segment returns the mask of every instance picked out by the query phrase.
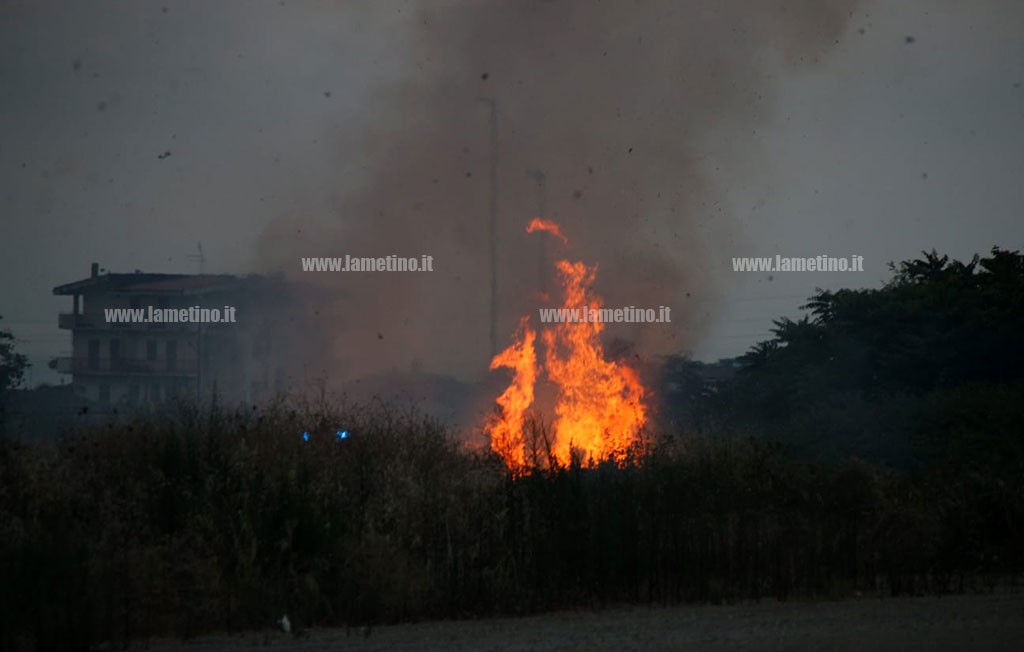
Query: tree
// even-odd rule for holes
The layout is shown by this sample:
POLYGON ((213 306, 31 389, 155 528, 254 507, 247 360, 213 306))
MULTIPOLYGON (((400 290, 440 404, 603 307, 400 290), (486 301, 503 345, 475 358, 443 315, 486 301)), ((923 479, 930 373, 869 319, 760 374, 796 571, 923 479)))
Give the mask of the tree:
POLYGON ((0 429, 3 424, 3 409, 9 390, 20 386, 25 372, 29 365, 27 357, 22 354, 16 353, 13 342, 15 336, 8 330, 0 330, 0 429))
POLYGON ((953 451, 964 460, 967 451, 984 446, 1006 458, 1015 450, 1024 416, 1024 403, 1016 398, 1024 394, 1024 254, 995 248, 986 256, 975 256, 964 263, 933 252, 922 252, 922 257, 890 266, 894 277, 880 289, 817 291, 803 307, 809 313, 799 320, 777 319, 770 339, 758 343, 743 358, 743 372, 724 389, 721 412, 738 422, 821 448, 884 457, 893 462, 906 458, 910 438, 928 442, 927 451, 953 451))

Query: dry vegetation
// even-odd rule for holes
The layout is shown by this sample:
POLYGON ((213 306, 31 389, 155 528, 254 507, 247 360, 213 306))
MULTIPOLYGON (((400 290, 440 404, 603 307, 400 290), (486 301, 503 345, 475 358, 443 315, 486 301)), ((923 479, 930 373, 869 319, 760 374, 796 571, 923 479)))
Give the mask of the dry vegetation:
POLYGON ((70 435, 53 445, 28 445, 0 439, 0 647, 7 649, 71 649, 160 635, 190 637, 206 631, 263 628, 286 612, 301 628, 531 612, 626 603, 729 602, 751 598, 836 597, 987 590, 1024 570, 1024 488, 1021 481, 939 466, 899 475, 855 460, 834 467, 794 461, 777 445, 750 439, 660 438, 626 466, 549 468, 514 479, 492 455, 470 452, 431 419, 381 406, 332 408, 279 405, 255 411, 183 408, 171 415, 70 435), (351 434, 343 441, 334 434, 340 426, 351 434))

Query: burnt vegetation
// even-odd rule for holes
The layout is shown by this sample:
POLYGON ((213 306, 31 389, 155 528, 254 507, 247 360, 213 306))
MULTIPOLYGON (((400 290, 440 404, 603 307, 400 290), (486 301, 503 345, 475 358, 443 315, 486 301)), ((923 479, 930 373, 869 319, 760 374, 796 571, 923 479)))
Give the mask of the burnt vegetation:
POLYGON ((666 365, 679 382, 664 425, 624 465, 558 465, 551 454, 547 424, 531 422, 533 473, 511 476, 496 455, 469 450, 437 421, 380 404, 334 407, 283 402, 258 409, 180 406, 162 416, 66 435, 54 444, 0 441, 0 646, 6 649, 73 649, 154 636, 269 627, 285 612, 299 628, 633 604, 988 591, 1015 584, 1024 568, 1024 473, 1021 373, 1024 264, 1019 253, 996 251, 989 257, 961 264, 933 254, 898 266, 893 281, 881 290, 817 294, 806 322, 780 322, 776 338, 755 348, 738 377, 707 391, 691 364, 666 365))

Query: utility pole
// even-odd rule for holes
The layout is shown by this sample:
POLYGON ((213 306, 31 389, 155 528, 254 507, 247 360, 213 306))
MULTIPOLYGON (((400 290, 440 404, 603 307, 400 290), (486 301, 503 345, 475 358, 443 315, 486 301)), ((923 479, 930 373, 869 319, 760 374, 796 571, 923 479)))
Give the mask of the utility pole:
POLYGON ((202 397, 202 356, 204 349, 202 345, 202 323, 196 323, 196 401, 197 405, 201 403, 202 397))
POLYGON ((205 261, 206 259, 203 253, 202 248, 201 241, 197 243, 197 253, 188 256, 188 259, 192 261, 197 262, 199 267, 199 274, 201 275, 205 273, 205 261))
POLYGON ((492 359, 497 353, 497 336, 496 332, 497 314, 497 289, 496 256, 497 244, 496 231, 498 204, 497 200, 498 192, 497 166, 498 162, 498 132, 497 128, 498 114, 498 109, 496 100, 492 98, 479 98, 481 102, 487 104, 490 109, 490 182, 489 227, 488 231, 489 243, 490 269, 490 285, 491 289, 490 304, 490 319, 489 334, 492 359))
MULTIPOLYGON (((539 169, 531 169, 527 171, 527 175, 535 181, 537 185, 538 199, 538 217, 546 220, 546 177, 543 171, 539 169)), ((542 293, 547 294, 547 277, 548 277, 546 244, 547 240, 544 237, 536 239, 539 247, 539 266, 538 270, 539 276, 539 288, 542 293)))
MULTIPOLYGON (((202 324, 197 322, 196 327, 196 398, 197 404, 201 401, 202 395, 202 377, 203 363, 202 356, 205 350, 202 341, 202 324)), ((206 258, 202 249, 201 241, 197 241, 197 253, 189 256, 188 258, 193 261, 198 263, 199 269, 199 275, 205 274, 205 264, 206 258)))

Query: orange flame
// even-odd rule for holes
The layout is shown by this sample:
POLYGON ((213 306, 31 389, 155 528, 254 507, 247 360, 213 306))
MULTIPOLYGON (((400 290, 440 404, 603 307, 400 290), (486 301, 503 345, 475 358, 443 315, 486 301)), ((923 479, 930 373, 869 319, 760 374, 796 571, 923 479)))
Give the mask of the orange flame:
MULTIPOLYGON (((580 323, 562 323, 543 333, 546 354, 545 365, 548 378, 558 387, 559 394, 555 410, 556 420, 554 424, 555 439, 554 454, 562 465, 570 461, 573 449, 580 451, 584 461, 591 463, 609 459, 622 462, 630 446, 636 443, 638 432, 646 421, 645 391, 634 369, 605 359, 599 336, 604 327, 602 321, 589 321, 580 323)), ((600 311, 602 301, 589 291, 598 270, 577 262, 558 261, 557 265, 565 284, 565 307, 600 311)))
POLYGON ((545 231, 562 240, 563 243, 567 244, 568 240, 562 233, 558 224, 536 216, 528 225, 526 229, 526 233, 532 233, 536 231, 545 231))
POLYGON ((494 357, 490 365, 491 371, 500 367, 511 368, 514 373, 512 384, 495 400, 501 408, 501 413, 492 415, 486 427, 491 439, 492 449, 500 455, 511 469, 521 469, 526 465, 523 429, 526 411, 534 401, 534 387, 536 380, 536 357, 534 345, 536 334, 529 326, 529 317, 522 317, 516 340, 513 344, 494 357))
MULTIPOLYGON (((575 452, 588 466, 608 459, 623 463, 630 448, 638 444, 640 432, 646 421, 645 389, 633 369, 606 358, 599 337, 605 326, 599 320, 589 319, 585 321, 555 323, 541 333, 545 349, 543 369, 555 396, 551 454, 558 464, 569 465, 575 452)), ((484 430, 490 435, 492 449, 502 457, 511 470, 522 471, 527 464, 527 441, 523 430, 527 413, 533 404, 536 384, 541 375, 535 352, 536 333, 529 327, 529 315, 521 319, 514 343, 491 361, 491 369, 506 367, 515 370, 511 384, 496 401, 502 410, 488 420, 484 430)), ((572 263, 562 260, 557 263, 564 289, 564 309, 600 311, 602 300, 590 291, 598 270, 581 262, 572 263)), ((565 239, 556 223, 534 219, 527 231, 544 230, 565 239)))

